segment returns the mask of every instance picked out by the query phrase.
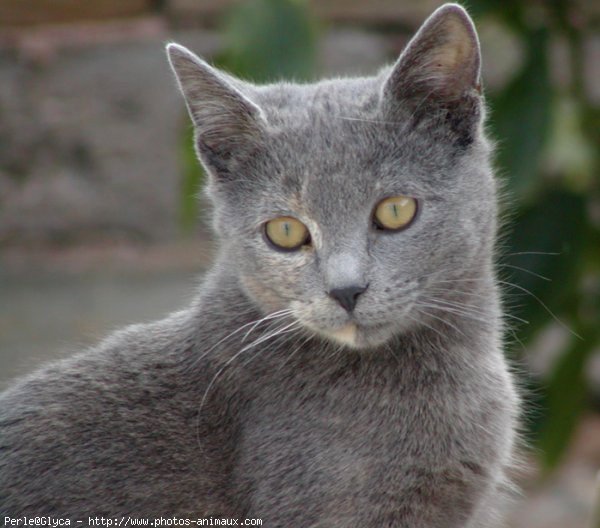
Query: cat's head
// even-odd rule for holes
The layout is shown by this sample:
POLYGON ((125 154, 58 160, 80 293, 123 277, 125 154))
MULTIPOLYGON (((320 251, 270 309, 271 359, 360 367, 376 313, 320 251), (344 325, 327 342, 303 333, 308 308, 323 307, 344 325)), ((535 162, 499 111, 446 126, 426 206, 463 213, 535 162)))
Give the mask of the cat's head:
POLYGON ((427 303, 445 297, 442 291, 460 287, 459 278, 489 266, 496 221, 495 186, 489 166, 489 147, 482 133, 483 103, 480 86, 480 52, 475 29, 467 13, 458 5, 448 4, 438 9, 423 25, 393 66, 370 78, 337 79, 304 85, 281 83, 263 86, 250 85, 215 69, 181 46, 170 44, 167 52, 195 126, 197 154, 209 174, 208 192, 215 205, 215 230, 247 293, 265 313, 289 309, 297 320, 314 332, 353 347, 368 347, 383 343, 395 334, 424 323, 427 303))

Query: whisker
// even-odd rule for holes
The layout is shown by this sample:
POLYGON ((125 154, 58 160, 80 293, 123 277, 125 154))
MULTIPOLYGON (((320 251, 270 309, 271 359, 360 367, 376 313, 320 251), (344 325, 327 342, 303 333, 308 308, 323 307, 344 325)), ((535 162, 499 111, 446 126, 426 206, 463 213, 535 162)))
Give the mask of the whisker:
POLYGON ((481 299, 487 302, 490 298, 489 293, 485 294, 469 291, 459 290, 450 288, 436 287, 434 282, 433 287, 427 288, 427 292, 438 294, 452 294, 457 295, 461 297, 468 297, 470 298, 481 299))
MULTIPOLYGON (((256 321, 252 326, 246 333, 241 340, 243 343, 248 337, 256 328, 259 324, 265 321, 280 317, 282 318, 292 313, 292 310, 288 309, 284 309, 270 314, 256 321)), ((246 326, 248 325, 243 325, 246 326)))
POLYGON ((523 324, 529 325, 530 321, 527 320, 515 315, 508 312, 509 311, 504 310, 502 314, 502 317, 506 317, 510 319, 512 319, 519 322, 523 324))
MULTIPOLYGON (((291 310, 280 310, 279 312, 275 312, 257 320, 249 322, 239 327, 222 338, 207 350, 195 359, 189 368, 193 368, 195 366, 204 358, 220 345, 240 332, 249 326, 253 325, 251 331, 256 328, 257 325, 266 320, 272 319, 276 317, 283 317, 288 314, 287 312, 291 313, 291 310)), ((249 331, 242 340, 242 343, 249 334, 249 331)))
POLYGON ((550 308, 538 297, 534 294, 522 286, 505 281, 499 280, 498 282, 518 289, 529 295, 533 298, 540 303, 540 304, 546 311, 560 326, 579 339, 582 340, 584 339, 574 331, 554 314, 550 308))
POLYGON ((509 256, 528 255, 538 255, 557 256, 562 254, 558 252, 552 252, 532 251, 522 251, 524 252, 520 252, 508 253, 503 256, 509 256))
MULTIPOLYGON (((476 272, 480 273, 480 269, 476 266, 470 267, 465 267, 459 266, 461 267, 439 269, 426 274, 418 275, 420 276, 413 278, 419 281, 426 278, 433 276, 438 275, 446 276, 458 272, 462 274, 472 272, 476 272)), ((489 280, 484 277, 473 277, 473 279, 478 279, 489 280)))
MULTIPOLYGON (((287 332, 282 333, 284 334, 276 334, 273 338, 273 340, 269 342, 266 349, 260 349, 259 353, 264 350, 265 351, 270 348, 275 350, 279 348, 283 348, 288 341, 292 341, 295 336, 287 332)), ((242 368, 245 368, 258 354, 253 355, 255 356, 251 356, 241 364, 242 368)))
POLYGON ((552 279, 549 278, 537 273, 522 267, 508 264, 504 263, 499 263, 500 266, 513 269, 518 270, 536 277, 549 282, 552 282, 552 279))
POLYGON ((509 327, 507 327, 507 329, 510 333, 513 339, 520 345, 522 352, 526 352, 527 350, 526 346, 524 344, 513 329, 509 327))
POLYGON ((241 352, 248 350, 266 341, 283 334, 285 330, 295 326, 299 328, 300 324, 298 321, 295 320, 285 326, 274 329, 271 333, 267 333, 261 336, 256 339, 251 343, 245 346, 241 350, 241 352))
MULTIPOLYGON (((453 329, 464 337, 467 338, 467 337, 457 326, 442 318, 438 316, 424 310, 420 309, 420 312, 425 315, 433 318, 440 321, 448 326, 453 329)), ((418 308, 436 308, 433 306, 422 305, 417 303, 418 308)))
MULTIPOLYGON (((201 413, 211 389, 224 371, 241 355, 267 339, 279 336, 285 333, 294 332, 301 324, 295 320, 293 322, 285 326, 257 339, 252 343, 243 347, 243 348, 234 354, 215 374, 208 385, 201 400, 196 417, 196 438, 199 445, 201 444, 200 435, 200 421, 201 413)), ((258 350, 254 357, 256 357, 263 351, 268 348, 258 350)))
POLYGON ((407 313, 407 314, 404 315, 409 318, 411 320, 416 323, 424 326, 438 335, 443 340, 441 341, 445 341, 447 340, 447 336, 442 333, 437 329, 428 323, 424 321, 418 319, 407 313))
MULTIPOLYGON (((464 315, 469 315, 478 316, 481 312, 481 308, 473 305, 469 305, 452 301, 444 300, 436 298, 428 298, 425 300, 432 301, 439 303, 444 303, 449 306, 455 308, 460 309, 465 311, 464 315)), ((524 324, 530 324, 529 321, 508 312, 509 311, 504 310, 501 317, 506 317, 515 320, 524 324)), ((472 317, 473 319, 478 320, 482 322, 487 322, 479 318, 472 317)), ((466 291, 465 294, 469 294, 466 291)), ((485 296, 479 296, 483 298, 485 296)))
POLYGON ((363 122, 366 123, 386 125, 399 125, 401 122, 391 121, 387 121, 372 119, 354 117, 342 116, 336 115, 338 116, 333 116, 334 118, 347 121, 363 122))
POLYGON ((453 314, 465 316, 472 320, 479 322, 486 323, 489 321, 480 317, 479 318, 480 311, 474 311, 464 307, 463 306, 433 298, 427 298, 422 300, 429 305, 429 307, 441 309, 448 312, 453 314))
POLYGON ((227 367, 241 355, 256 346, 272 338, 286 333, 295 331, 300 325, 299 321, 294 321, 290 323, 282 328, 276 330, 269 334, 267 334, 258 338, 253 342, 243 347, 228 360, 225 363, 217 372, 213 377, 206 390, 200 404, 199 411, 200 412, 213 385, 227 367))
MULTIPOLYGON (((441 279, 433 283, 433 287, 430 291, 438 291, 457 294, 461 296, 468 296, 479 297, 483 299, 489 299, 489 294, 483 294, 474 292, 466 291, 462 289, 454 289, 450 288, 444 289, 439 286, 450 285, 454 283, 474 282, 479 279, 441 279)), ((508 291, 506 289, 502 289, 500 293, 502 299, 505 300, 509 297, 520 297, 521 294, 508 291)), ((500 279, 496 279, 497 282, 500 282, 500 279)))
POLYGON ((477 323, 484 324, 489 322, 477 317, 473 314, 458 310, 454 308, 442 305, 429 303, 427 304, 423 304, 424 307, 433 309, 435 311, 451 315, 456 316, 460 318, 472 321, 477 323))
POLYGON ((444 279, 440 279, 436 281, 439 283, 448 283, 471 282, 492 282, 492 280, 486 277, 472 277, 470 278, 460 278, 444 279))

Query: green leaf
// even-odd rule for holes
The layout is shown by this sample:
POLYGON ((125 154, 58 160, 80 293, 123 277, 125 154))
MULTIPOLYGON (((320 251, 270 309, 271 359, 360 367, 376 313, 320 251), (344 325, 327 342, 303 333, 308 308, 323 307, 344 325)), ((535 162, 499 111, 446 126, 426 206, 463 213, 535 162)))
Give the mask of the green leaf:
POLYGON ((540 194, 536 203, 521 208, 511 223, 510 232, 504 240, 504 255, 500 260, 500 275, 505 282, 504 287, 510 312, 530 323, 518 327, 518 337, 525 343, 533 337, 539 329, 552 319, 551 312, 558 317, 567 316, 573 312, 575 301, 574 296, 580 274, 582 257, 588 238, 585 200, 583 196, 559 189, 553 189, 540 194), (512 310, 510 305, 517 305, 512 310))
POLYGON ((289 0, 253 0, 234 6, 226 22, 225 31, 226 52, 219 63, 239 76, 256 81, 266 82, 284 78, 298 80, 310 79, 314 75, 315 67, 316 28, 304 2, 289 0))
POLYGON ((567 96, 562 96, 556 100, 551 136, 548 141, 545 162, 548 172, 555 175, 560 175, 571 188, 586 191, 590 189, 596 176, 594 169, 595 147, 585 133, 582 124, 583 105, 574 98, 567 96))
POLYGON ((500 18, 512 27, 520 29, 523 25, 523 4, 521 0, 472 0, 464 7, 468 7, 469 12, 475 19, 485 16, 491 15, 500 18))
POLYGON ((514 196, 521 198, 531 192, 538 182, 541 157, 551 123, 552 90, 548 68, 548 36, 546 30, 542 29, 527 34, 526 40, 527 48, 527 57, 520 72, 504 90, 491 99, 492 115, 491 122, 495 136, 499 141, 498 154, 497 158, 501 169, 508 179, 509 187, 514 196))
POLYGON ((585 337, 581 339, 573 339, 571 346, 558 362, 549 381, 547 391, 547 412, 541 428, 538 444, 543 465, 546 470, 554 468, 560 460, 566 449, 581 415, 585 409, 589 390, 585 378, 585 368, 588 358, 595 349, 597 342, 597 332, 593 333, 583 331, 578 329, 585 337))

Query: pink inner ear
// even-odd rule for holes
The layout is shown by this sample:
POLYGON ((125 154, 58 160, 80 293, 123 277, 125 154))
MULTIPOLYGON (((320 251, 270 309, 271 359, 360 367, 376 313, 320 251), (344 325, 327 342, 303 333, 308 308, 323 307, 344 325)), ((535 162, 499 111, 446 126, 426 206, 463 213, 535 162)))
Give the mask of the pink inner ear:
POLYGON ((415 79, 426 84, 430 84, 433 89, 438 89, 450 96, 458 96, 467 89, 475 87, 478 83, 478 44, 464 22, 453 17, 448 17, 438 29, 442 30, 442 34, 434 36, 430 43, 430 48, 422 51, 421 60, 416 63, 415 79))
POLYGON ((442 9, 432 15, 409 44, 396 65, 388 81, 387 91, 398 96, 427 92, 434 96, 455 99, 471 89, 479 90, 479 65, 480 61, 478 41, 473 24, 464 10, 454 7, 442 9))

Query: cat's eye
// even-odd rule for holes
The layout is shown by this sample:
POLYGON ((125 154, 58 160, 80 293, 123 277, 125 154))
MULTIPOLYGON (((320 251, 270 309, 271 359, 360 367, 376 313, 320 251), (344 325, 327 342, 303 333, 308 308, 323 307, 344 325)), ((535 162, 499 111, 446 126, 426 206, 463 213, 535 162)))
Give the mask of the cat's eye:
POLYGON ((384 199, 380 202, 375 209, 374 214, 374 222, 377 228, 387 230, 400 230, 408 226, 416 216, 417 210, 417 201, 413 198, 405 196, 395 196, 384 199))
POLYGON ((267 222, 264 227, 264 234, 269 242, 278 249, 289 251, 296 250, 310 242, 310 236, 307 228, 302 222, 292 217, 284 216, 273 219, 267 222))

